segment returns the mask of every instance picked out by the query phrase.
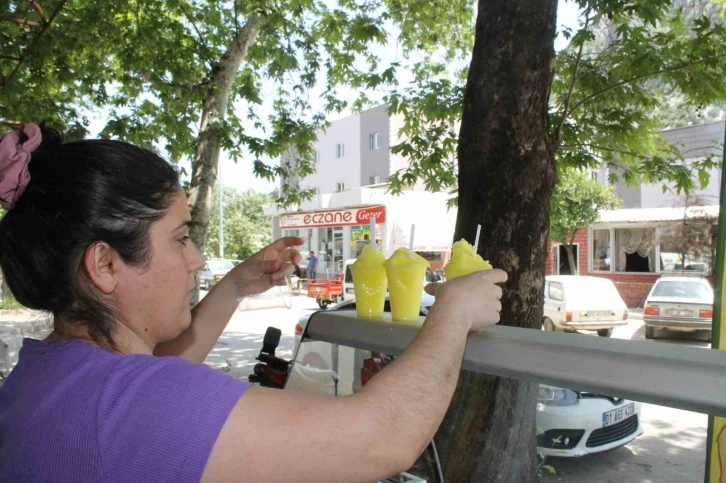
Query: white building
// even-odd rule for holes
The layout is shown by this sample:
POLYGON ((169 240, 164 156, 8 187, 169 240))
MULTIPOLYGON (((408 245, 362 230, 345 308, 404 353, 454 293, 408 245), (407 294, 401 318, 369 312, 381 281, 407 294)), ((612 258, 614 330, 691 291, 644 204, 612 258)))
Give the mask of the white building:
MULTIPOLYGON (((396 248, 409 245, 410 226, 415 223, 414 249, 430 261, 434 269, 442 268, 449 254, 454 231, 456 212, 447 210, 448 193, 428 193, 416 185, 396 196, 387 193, 389 176, 408 165, 406 159, 391 153, 390 148, 401 142, 398 133, 403 121, 402 116, 389 116, 385 105, 335 121, 324 131, 320 132, 315 145, 316 173, 299 180, 293 179, 282 180, 282 183, 295 183, 304 188, 311 188, 318 193, 312 200, 298 207, 282 210, 269 205, 264 212, 271 216, 273 238, 284 236, 300 236, 306 240, 303 251, 314 251, 319 259, 319 274, 333 273, 341 268, 343 261, 357 256, 370 237, 370 215, 376 214, 378 226, 376 239, 387 256, 396 248)), ((295 153, 289 153, 281 159, 281 163, 294 163, 295 153)))
MULTIPOLYGON (((721 145, 724 140, 724 120, 716 122, 673 129, 661 132, 664 140, 678 147, 682 155, 687 163, 705 159, 707 155, 713 155, 720 159, 723 154, 721 145)), ((672 184, 666 184, 668 190, 664 193, 662 188, 664 183, 650 184, 643 184, 636 187, 629 187, 620 182, 615 185, 615 191, 622 201, 621 208, 625 209, 636 208, 659 208, 683 206, 683 196, 677 194, 672 184)), ((719 205, 719 200, 721 177, 721 169, 715 168, 710 171, 710 182, 706 188, 696 190, 693 195, 701 198, 711 205, 719 205)), ((604 175, 603 181, 607 180, 604 175)))

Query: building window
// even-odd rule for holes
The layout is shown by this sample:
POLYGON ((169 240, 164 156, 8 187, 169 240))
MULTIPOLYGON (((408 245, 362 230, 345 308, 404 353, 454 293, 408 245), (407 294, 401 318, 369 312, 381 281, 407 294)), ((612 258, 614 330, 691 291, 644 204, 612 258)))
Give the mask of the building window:
POLYGON ((592 243, 593 271, 611 271, 610 242, 610 230, 608 229, 592 230, 592 243))
POLYGON ((656 272, 656 262, 655 247, 657 242, 655 228, 633 228, 631 229, 618 229, 614 230, 615 235, 613 247, 614 259, 615 272, 639 272, 652 273, 656 272))
POLYGON ((369 185, 375 185, 380 183, 380 176, 373 176, 369 177, 369 185))
POLYGON ((336 144, 336 159, 339 159, 344 157, 345 155, 345 149, 344 144, 336 144))
POLYGON ((380 133, 376 132, 378 133, 373 133, 369 135, 369 150, 375 150, 380 148, 380 133))
POLYGON ((340 183, 336 183, 336 192, 341 192, 345 190, 345 184, 342 182, 338 182, 340 183))
POLYGON ((598 180, 599 174, 597 170, 592 170, 591 173, 591 179, 596 182, 598 182, 598 180))
POLYGON ((315 164, 319 164, 320 160, 320 152, 316 150, 314 153, 314 160, 315 164))

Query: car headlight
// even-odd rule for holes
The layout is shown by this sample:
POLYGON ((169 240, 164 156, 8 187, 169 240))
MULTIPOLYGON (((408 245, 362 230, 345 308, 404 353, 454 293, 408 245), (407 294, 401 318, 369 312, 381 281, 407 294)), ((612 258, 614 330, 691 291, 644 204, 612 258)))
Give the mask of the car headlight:
POLYGON ((557 406, 567 406, 576 404, 578 398, 577 393, 568 389, 564 389, 546 385, 540 385, 539 388, 538 402, 548 405, 557 406))

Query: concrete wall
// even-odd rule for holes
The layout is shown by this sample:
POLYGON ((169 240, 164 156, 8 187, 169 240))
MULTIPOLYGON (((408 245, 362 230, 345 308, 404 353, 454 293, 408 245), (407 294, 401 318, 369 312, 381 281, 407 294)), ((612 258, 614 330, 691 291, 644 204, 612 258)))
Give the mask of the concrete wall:
POLYGON ((389 118, 386 105, 382 105, 364 112, 360 114, 360 150, 361 154, 360 175, 360 182, 359 186, 365 186, 370 184, 370 178, 378 176, 381 183, 387 181, 389 173, 389 159, 391 142, 390 135, 389 118), (370 150, 369 136, 374 133, 379 133, 379 148, 374 150, 370 150))

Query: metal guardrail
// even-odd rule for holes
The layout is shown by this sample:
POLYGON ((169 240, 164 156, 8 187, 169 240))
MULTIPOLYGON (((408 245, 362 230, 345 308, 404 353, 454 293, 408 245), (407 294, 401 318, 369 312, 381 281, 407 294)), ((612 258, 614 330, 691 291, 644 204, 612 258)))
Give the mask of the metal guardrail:
MULTIPOLYGON (((462 368, 475 372, 542 383, 565 388, 619 397, 713 415, 726 416, 726 351, 709 350, 701 348, 674 346, 648 341, 631 341, 499 326, 495 326, 469 336, 462 368)), ((359 319, 354 311, 322 311, 312 315, 306 329, 305 338, 394 355, 401 353, 418 333, 418 327, 391 322, 359 319)))

